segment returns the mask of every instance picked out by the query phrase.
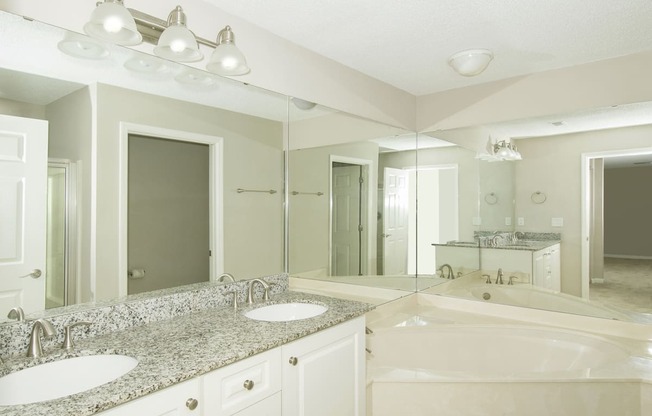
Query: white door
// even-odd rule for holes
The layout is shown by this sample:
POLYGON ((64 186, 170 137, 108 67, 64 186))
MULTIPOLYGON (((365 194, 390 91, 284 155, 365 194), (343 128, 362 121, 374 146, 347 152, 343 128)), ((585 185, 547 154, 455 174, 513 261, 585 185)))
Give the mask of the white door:
POLYGON ((331 276, 356 276, 360 274, 361 236, 361 218, 360 181, 361 167, 356 165, 349 165, 345 166, 333 166, 332 172, 332 238, 331 261, 331 276))
POLYGON ((47 121, 0 115, 0 317, 3 318, 12 307, 19 306, 27 312, 43 310, 45 306, 46 212, 48 127, 47 121))
POLYGON ((407 273, 408 233, 408 172, 400 169, 389 168, 385 168, 384 173, 384 251, 383 260, 384 264, 383 271, 384 275, 401 275, 407 273))

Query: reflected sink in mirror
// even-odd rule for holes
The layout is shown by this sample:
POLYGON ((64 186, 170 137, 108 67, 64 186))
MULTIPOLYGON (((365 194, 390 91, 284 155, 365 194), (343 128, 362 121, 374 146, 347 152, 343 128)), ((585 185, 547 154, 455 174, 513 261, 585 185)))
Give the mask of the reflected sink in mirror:
POLYGON ((274 305, 263 306, 244 313, 246 317, 253 320, 273 322, 284 322, 311 318, 322 314, 327 311, 327 307, 322 305, 303 303, 295 303, 273 304, 274 305))
POLYGON ((0 406, 27 404, 41 402, 60 398, 85 391, 117 379, 134 369, 138 363, 136 359, 128 356, 120 355, 91 355, 60 360, 35 366, 11 373, 0 378, 0 406))

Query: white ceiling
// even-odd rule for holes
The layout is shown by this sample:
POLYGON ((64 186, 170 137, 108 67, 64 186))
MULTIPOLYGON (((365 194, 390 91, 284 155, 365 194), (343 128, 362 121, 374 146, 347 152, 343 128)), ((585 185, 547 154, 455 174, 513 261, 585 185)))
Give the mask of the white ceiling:
MULTIPOLYGON (((219 8, 250 22, 292 42, 401 89, 418 96, 445 90, 621 56, 652 49, 652 2, 648 0, 502 0, 498 1, 476 0, 413 0, 407 1, 383 0, 204 0, 219 8), (496 55, 488 69, 477 77, 467 78, 456 74, 447 64, 450 54, 470 48, 488 48, 496 55)), ((246 51, 247 45, 238 45, 246 51)))

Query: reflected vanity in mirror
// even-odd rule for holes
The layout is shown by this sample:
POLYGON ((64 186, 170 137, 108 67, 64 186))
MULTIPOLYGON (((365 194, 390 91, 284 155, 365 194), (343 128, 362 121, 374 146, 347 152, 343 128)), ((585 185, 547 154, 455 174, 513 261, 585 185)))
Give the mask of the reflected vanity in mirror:
POLYGON ((84 48, 91 38, 0 11, 3 57, 0 69, 0 108, 4 131, 11 131, 14 121, 44 125, 41 135, 4 134, 1 161, 25 159, 43 174, 42 185, 22 187, 14 181, 2 181, 3 200, 9 204, 1 204, 3 237, 0 246, 0 274, 2 282, 17 281, 23 286, 1 287, 0 318, 20 303, 28 314, 42 309, 92 301, 99 302, 123 296, 216 279, 225 270, 240 280, 283 272, 284 163, 285 129, 287 122, 287 97, 122 47, 101 43, 104 53, 85 57, 70 53, 70 47, 84 48), (19 225, 24 217, 28 224, 41 216, 49 219, 27 236, 19 225), (14 196, 26 204, 11 204, 12 199, 4 196, 14 196), (34 257, 26 251, 39 251, 34 257), (49 162, 51 175, 45 174, 49 162))

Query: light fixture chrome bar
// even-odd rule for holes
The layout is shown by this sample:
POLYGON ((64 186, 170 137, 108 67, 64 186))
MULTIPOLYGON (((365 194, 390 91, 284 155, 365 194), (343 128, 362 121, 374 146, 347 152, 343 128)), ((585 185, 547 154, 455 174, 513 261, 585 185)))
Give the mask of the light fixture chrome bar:
MULTIPOLYGON (((162 33, 168 26, 166 21, 132 8, 127 8, 127 9, 135 20, 138 31, 143 37, 143 41, 156 45, 162 33)), ((206 39, 195 36, 197 43, 213 48, 218 47, 217 43, 206 39)))

